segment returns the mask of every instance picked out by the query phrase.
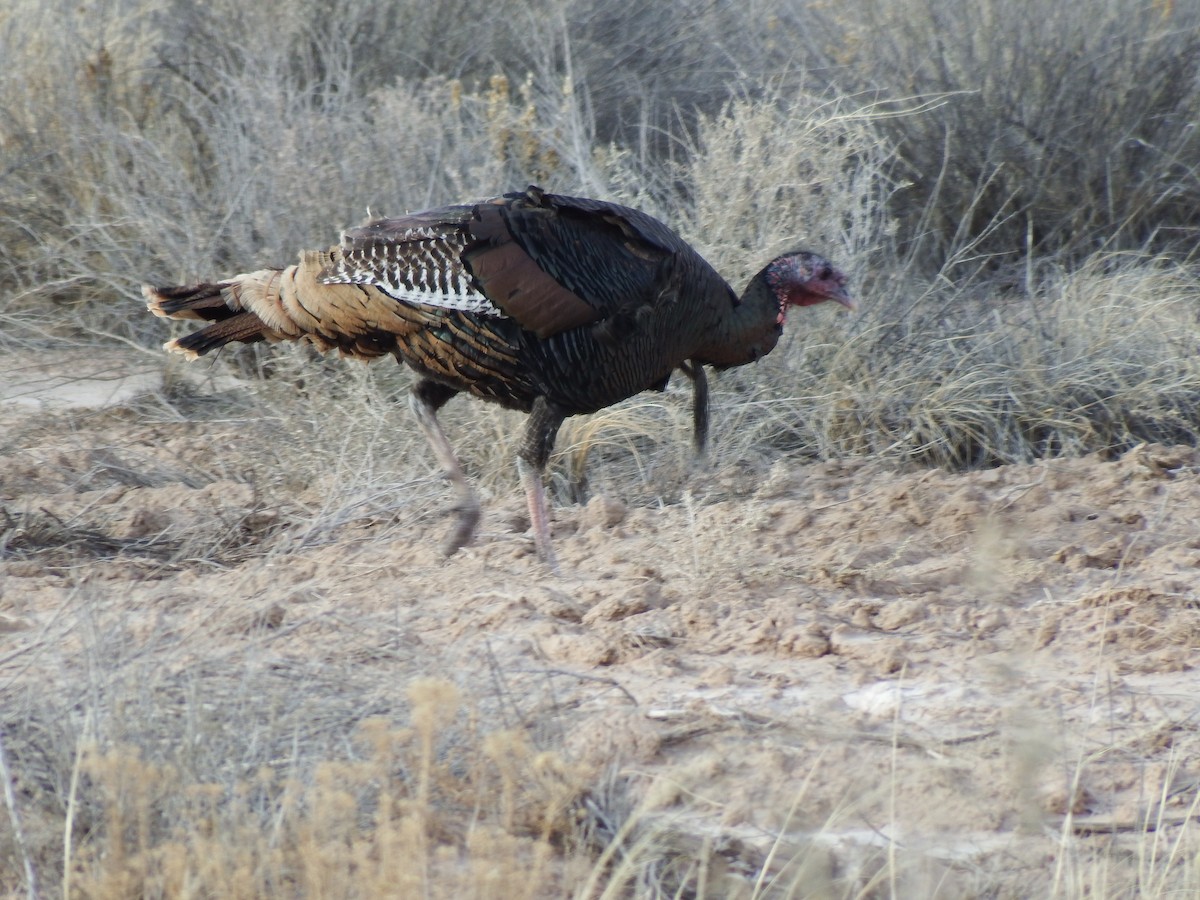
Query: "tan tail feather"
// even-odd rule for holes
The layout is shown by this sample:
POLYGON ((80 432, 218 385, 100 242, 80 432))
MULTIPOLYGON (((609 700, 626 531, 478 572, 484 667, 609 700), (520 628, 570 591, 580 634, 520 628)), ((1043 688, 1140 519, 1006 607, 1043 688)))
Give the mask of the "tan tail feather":
POLYGON ((252 343, 269 338, 269 333, 261 319, 251 312, 241 312, 178 339, 173 340, 163 345, 165 350, 181 353, 189 359, 193 360, 225 345, 233 342, 252 343))
POLYGON ((244 274, 216 283, 161 288, 143 287, 149 310, 160 317, 203 320, 214 324, 165 345, 167 349, 195 358, 229 342, 277 341, 307 339, 323 352, 337 346, 347 355, 370 358, 389 352, 382 335, 412 332, 416 323, 400 314, 396 303, 385 295, 367 286, 352 284, 324 284, 318 279, 322 267, 328 260, 328 253, 313 251, 302 253, 299 264, 282 270, 266 269, 244 274))

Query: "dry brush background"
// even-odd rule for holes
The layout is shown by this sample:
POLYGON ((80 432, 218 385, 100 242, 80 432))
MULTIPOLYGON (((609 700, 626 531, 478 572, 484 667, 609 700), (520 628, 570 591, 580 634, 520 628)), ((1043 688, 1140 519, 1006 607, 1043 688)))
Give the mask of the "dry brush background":
POLYGON ((0 873, 5 891, 80 896, 1164 897, 1200 891, 1197 825, 1200 461, 1200 301, 1194 253, 1200 206, 1200 8, 1188 3, 1103 0, 1086 8, 1042 0, 672 1, 634 12, 602 0, 279 3, 15 0, 0 12, 0 725, 8 797, 0 831, 0 873), (488 505, 480 539, 448 564, 438 558, 447 492, 401 401, 409 377, 395 365, 351 366, 299 348, 247 348, 191 368, 162 357, 166 326, 143 312, 137 288, 286 263, 364 217, 518 189, 529 183, 640 205, 672 223, 737 286, 774 252, 803 238, 852 273, 862 312, 801 311, 769 359, 716 380, 713 453, 703 466, 690 459, 688 392, 677 386, 564 426, 552 468, 555 530, 566 573, 553 579, 532 558, 512 463, 520 417, 464 400, 447 407, 448 427, 488 505))

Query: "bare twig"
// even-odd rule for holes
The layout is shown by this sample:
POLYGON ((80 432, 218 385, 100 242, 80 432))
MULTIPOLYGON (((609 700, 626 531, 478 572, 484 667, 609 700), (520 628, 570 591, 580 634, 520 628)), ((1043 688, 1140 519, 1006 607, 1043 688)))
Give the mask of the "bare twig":
POLYGON ((1162 830, 1169 827, 1186 825, 1192 822, 1200 821, 1200 815, 1189 813, 1175 816, 1166 816, 1152 820, 1137 819, 1133 820, 1095 819, 1082 821, 1076 818, 1071 824, 1071 829, 1074 834, 1082 836, 1105 834, 1138 833, 1147 833, 1162 830))
POLYGON ((7 762, 2 731, 0 731, 0 777, 3 781, 4 797, 13 831, 14 841, 22 860, 28 898, 35 900, 39 895, 37 885, 36 873, 29 853, 17 808, 12 778, 7 762))
POLYGON ((639 706, 638 701, 630 691, 613 678, 592 675, 560 669, 515 669, 514 671, 530 674, 555 675, 570 677, 580 680, 597 682, 609 685, 616 688, 627 697, 634 706, 639 706))
MULTIPOLYGON (((83 738, 77 743, 75 758, 71 773, 67 810, 64 824, 63 837, 64 856, 63 867, 62 894, 64 898, 70 898, 70 879, 72 868, 73 843, 72 839, 77 806, 78 788, 85 746, 83 738)), ((82 733, 85 737, 91 733, 92 715, 90 710, 82 733)))

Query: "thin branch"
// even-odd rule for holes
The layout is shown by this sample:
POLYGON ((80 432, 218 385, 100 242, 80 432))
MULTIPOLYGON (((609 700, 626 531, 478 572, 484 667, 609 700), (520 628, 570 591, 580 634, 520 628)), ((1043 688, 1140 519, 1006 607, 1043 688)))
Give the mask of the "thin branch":
POLYGON ((17 808, 12 777, 7 762, 2 731, 0 731, 0 777, 3 781, 4 797, 13 831, 14 841, 22 860, 28 899, 35 900, 39 897, 36 874, 28 849, 17 808))

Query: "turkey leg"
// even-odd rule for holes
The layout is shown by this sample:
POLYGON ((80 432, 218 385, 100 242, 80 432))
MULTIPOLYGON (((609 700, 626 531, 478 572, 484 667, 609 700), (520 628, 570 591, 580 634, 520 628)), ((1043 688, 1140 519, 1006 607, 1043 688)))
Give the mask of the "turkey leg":
POLYGON ((443 547, 444 554, 449 557, 471 540, 480 517, 480 504, 436 416, 437 411, 459 391, 440 383, 423 378, 413 388, 410 395, 410 408, 415 416, 455 492, 459 502, 451 509, 458 514, 458 523, 447 539, 443 547))
POLYGON ((538 397, 533 403, 523 442, 517 454, 517 466, 521 481, 527 495, 531 524, 539 557, 554 572, 558 571, 555 556, 551 544, 546 500, 543 482, 543 474, 559 428, 565 417, 563 411, 549 402, 543 397, 538 397))
POLYGON ((693 433, 694 446, 698 456, 704 457, 707 445, 707 434, 709 422, 709 392, 707 378, 702 364, 694 361, 686 361, 680 365, 680 370, 694 382, 693 433))

